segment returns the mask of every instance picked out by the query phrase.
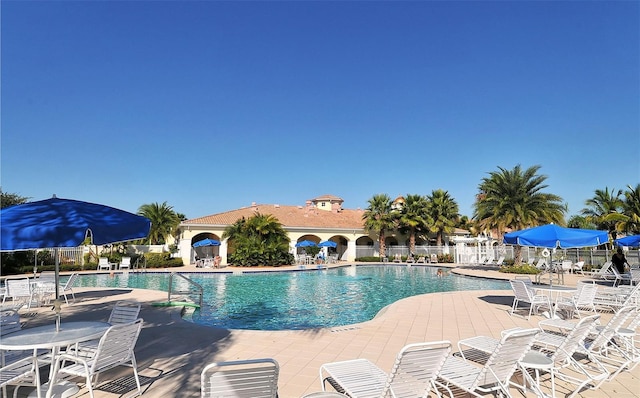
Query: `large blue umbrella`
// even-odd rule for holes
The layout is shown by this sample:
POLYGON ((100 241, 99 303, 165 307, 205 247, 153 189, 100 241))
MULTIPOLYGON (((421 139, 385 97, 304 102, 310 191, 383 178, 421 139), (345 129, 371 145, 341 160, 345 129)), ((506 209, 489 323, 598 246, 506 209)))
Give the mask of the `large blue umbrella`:
POLYGON ((634 236, 629 236, 617 239, 614 241, 617 246, 621 246, 636 247, 640 246, 640 235, 632 235, 634 236))
POLYGON ((561 227, 553 224, 546 225, 508 233, 504 235, 504 243, 525 246, 552 248, 559 248, 564 249, 596 246, 604 244, 608 242, 608 233, 605 231, 578 229, 561 227))
POLYGON ((319 247, 330 247, 335 248, 337 247, 337 243, 332 241, 323 241, 318 244, 319 247))
POLYGON ((318 245, 315 242, 307 240, 306 240, 296 243, 295 247, 314 247, 318 245))
MULTIPOLYGON (((13 251, 46 248, 75 247, 81 245, 88 237, 94 245, 101 245, 127 241, 148 237, 151 225, 150 220, 144 217, 108 206, 69 199, 54 198, 17 205, 0 210, 0 251, 13 251)), ((55 258, 56 264, 56 300, 58 297, 59 260, 57 254, 55 258)))
POLYGON ((207 239, 201 240, 192 245, 194 246, 192 247, 198 247, 215 246, 219 246, 220 244, 221 243, 217 240, 208 238, 207 239))

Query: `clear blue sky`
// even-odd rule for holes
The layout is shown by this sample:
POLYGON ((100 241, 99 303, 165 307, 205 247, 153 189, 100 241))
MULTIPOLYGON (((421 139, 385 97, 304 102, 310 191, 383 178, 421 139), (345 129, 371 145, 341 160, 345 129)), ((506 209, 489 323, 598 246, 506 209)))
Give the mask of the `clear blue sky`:
POLYGON ((634 187, 640 180, 640 3, 636 1, 484 1, 347 2, 329 1, 225 2, 203 1, 2 1, 2 50, 1 189, 40 201, 52 195, 106 204, 135 212, 141 204, 165 201, 189 219, 259 203, 297 205, 322 194, 342 196, 346 208, 364 208, 373 194, 428 194, 440 188, 448 191, 459 204, 461 213, 470 216, 480 180, 500 167, 541 165, 541 173, 548 176, 546 192, 560 195, 569 205, 569 215, 578 213, 596 189, 634 187))

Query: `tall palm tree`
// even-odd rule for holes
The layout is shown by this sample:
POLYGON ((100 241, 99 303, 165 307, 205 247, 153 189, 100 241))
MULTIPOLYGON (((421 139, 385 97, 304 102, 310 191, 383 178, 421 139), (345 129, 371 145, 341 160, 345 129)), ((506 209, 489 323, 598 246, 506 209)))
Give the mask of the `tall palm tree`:
POLYGON ((426 211, 427 209, 427 202, 426 198, 420 195, 408 194, 405 198, 399 213, 398 220, 398 224, 400 231, 409 235, 409 247, 410 253, 415 253, 416 234, 422 232, 427 232, 431 221, 426 211))
MULTIPOLYGON (((511 170, 499 167, 499 171, 490 172, 488 177, 485 177, 479 185, 479 193, 474 204, 474 219, 482 230, 497 230, 501 242, 506 229, 517 230, 553 222, 559 224, 564 224, 564 215, 566 208, 559 196, 542 192, 548 186, 544 183, 547 176, 537 174, 540 166, 536 165, 524 170, 518 165, 511 170)), ((516 264, 521 262, 521 246, 516 246, 514 252, 516 264)))
POLYGON ((459 217, 459 208, 457 202, 452 198, 448 192, 441 189, 432 191, 431 195, 427 195, 427 212, 432 221, 430 231, 436 233, 436 246, 442 246, 443 242, 444 234, 452 233, 455 229, 456 223, 459 217))
POLYGON ((618 223, 625 221, 625 217, 622 214, 623 205, 622 194, 622 190, 611 189, 611 192, 607 186, 604 190, 596 189, 593 197, 585 201, 586 207, 581 210, 581 214, 589 221, 595 224, 598 229, 603 229, 608 231, 612 239, 616 239, 617 235, 616 227, 618 223))
POLYGON ((258 213, 248 219, 243 218, 238 220, 233 224, 228 226, 222 234, 222 239, 229 239, 229 251, 234 261, 238 265, 248 266, 257 265, 280 265, 287 261, 288 251, 289 238, 281 223, 272 215, 263 215, 258 213))
POLYGON ((631 235, 640 234, 640 184, 636 184, 635 188, 630 185, 627 186, 627 191, 624 192, 623 209, 623 215, 627 218, 618 225, 618 230, 631 235))
POLYGON ((367 232, 373 232, 378 234, 379 244, 379 253, 380 257, 386 257, 385 237, 386 231, 392 230, 394 227, 394 216, 392 212, 392 199, 386 194, 377 194, 367 201, 369 205, 365 210, 363 215, 364 227, 367 232))
POLYGON ((173 233, 180 223, 180 219, 177 214, 173 211, 173 207, 164 202, 161 204, 156 203, 144 204, 140 206, 137 213, 147 218, 151 221, 151 228, 147 240, 149 244, 163 244, 166 242, 166 238, 173 233))

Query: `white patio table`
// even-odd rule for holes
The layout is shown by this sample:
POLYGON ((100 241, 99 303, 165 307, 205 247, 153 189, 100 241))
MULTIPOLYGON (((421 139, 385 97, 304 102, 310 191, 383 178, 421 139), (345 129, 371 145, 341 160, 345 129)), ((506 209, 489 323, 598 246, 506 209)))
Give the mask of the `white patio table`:
MULTIPOLYGON (((104 322, 62 322, 58 332, 55 324, 24 329, 4 336, 0 340, 0 350, 34 350, 34 354, 39 350, 46 349, 51 350, 52 357, 52 361, 55 361, 61 347, 66 347, 77 343, 100 338, 106 332, 110 325, 104 322)), ((67 384, 68 388, 63 391, 54 391, 57 397, 60 396, 64 397, 72 395, 80 389, 74 384, 67 384)), ((48 389, 50 386, 43 385, 42 390, 48 389)), ((59 387, 53 386, 52 390, 59 390, 59 387)), ((46 396, 51 396, 49 392, 46 396)))
POLYGON ((577 292, 577 288, 570 287, 557 285, 533 285, 532 288, 537 291, 539 291, 543 294, 548 296, 549 300, 552 304, 551 313, 550 315, 552 319, 555 317, 556 313, 557 304, 559 297, 565 294, 573 294, 577 292))

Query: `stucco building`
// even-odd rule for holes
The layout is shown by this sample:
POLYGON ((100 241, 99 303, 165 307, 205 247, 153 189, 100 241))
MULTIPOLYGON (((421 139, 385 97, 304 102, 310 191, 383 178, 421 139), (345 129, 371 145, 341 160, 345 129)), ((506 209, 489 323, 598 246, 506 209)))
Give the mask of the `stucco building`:
MULTIPOLYGON (((339 260, 354 261, 357 256, 356 247, 371 248, 377 252, 377 237, 374 233, 370 234, 364 231, 363 209, 343 209, 343 199, 333 195, 323 195, 307 201, 304 205, 252 204, 247 207, 184 221, 180 225, 181 232, 178 242, 180 255, 186 265, 194 262, 196 253, 192 247, 194 243, 207 238, 219 240, 221 245, 211 249, 221 256, 223 264, 227 261, 228 246, 227 241, 221 239, 225 228, 242 218, 249 218, 258 213, 273 216, 280 222, 290 238, 290 253, 296 253, 295 243, 305 240, 317 242, 331 240, 337 244, 335 251, 339 260)), ((391 232, 387 238, 388 246, 406 245, 406 237, 391 232)), ((419 240, 415 244, 424 244, 429 243, 419 240)), ((469 231, 457 232, 463 234, 469 231)))

